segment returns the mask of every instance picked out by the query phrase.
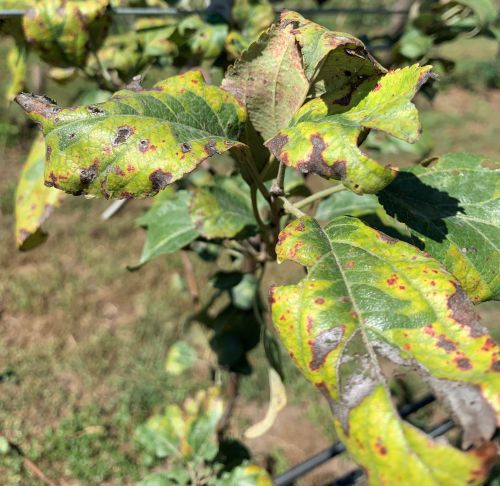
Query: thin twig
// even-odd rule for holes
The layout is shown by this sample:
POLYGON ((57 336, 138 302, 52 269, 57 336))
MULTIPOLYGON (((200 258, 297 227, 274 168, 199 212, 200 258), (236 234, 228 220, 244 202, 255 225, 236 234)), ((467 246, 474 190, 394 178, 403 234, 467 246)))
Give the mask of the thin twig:
POLYGON ((277 177, 274 181, 270 190, 270 193, 275 196, 282 196, 285 194, 284 187, 284 183, 286 168, 285 164, 280 161, 279 165, 277 177))
POLYGON ((319 199, 322 199, 332 194, 345 190, 345 188, 342 184, 338 184, 330 187, 324 190, 316 192, 310 196, 305 198, 298 202, 293 205, 297 208, 301 208, 310 204, 314 202, 319 199))
POLYGON ((181 250, 181 259, 183 264, 185 277, 192 299, 193 304, 196 312, 200 312, 202 308, 200 300, 198 287, 194 273, 193 267, 190 259, 186 250, 181 250))

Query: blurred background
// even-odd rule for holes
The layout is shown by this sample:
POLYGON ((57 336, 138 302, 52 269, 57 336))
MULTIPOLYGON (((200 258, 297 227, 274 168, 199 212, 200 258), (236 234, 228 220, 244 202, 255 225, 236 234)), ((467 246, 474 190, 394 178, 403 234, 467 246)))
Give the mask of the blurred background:
MULTIPOLYGON (((193 304, 181 255, 164 255, 134 273, 126 268, 138 262, 146 234, 135 222, 151 204, 146 201, 132 201, 111 219, 103 222, 100 215, 111 204, 107 201, 68 197, 43 226, 50 236, 45 244, 25 253, 16 248, 14 232, 15 192, 20 171, 37 131, 15 103, 8 100, 16 70, 4 68, 19 39, 13 35, 17 19, 0 15, 0 96, 5 100, 0 109, 0 434, 11 443, 0 443, 0 484, 42 484, 19 453, 9 453, 13 443, 55 484, 132 484, 156 467, 133 440, 134 431, 148 416, 170 403, 177 403, 212 380, 210 367, 196 361, 190 372, 177 377, 164 370, 167 351, 182 335, 183 324, 193 313, 193 304)), ((182 70, 200 65, 214 84, 220 83, 225 68, 280 9, 313 9, 303 15, 331 29, 359 36, 387 68, 418 61, 433 64, 441 79, 416 99, 424 131, 421 140, 413 146, 378 136, 370 136, 365 147, 383 161, 403 166, 450 151, 465 151, 497 158, 500 147, 500 70, 496 15, 498 4, 492 3, 494 10, 471 8, 454 23, 450 5, 461 2, 421 2, 362 0, 273 2, 270 8, 267 2, 235 2, 241 11, 212 11, 206 16, 173 16, 112 15, 109 34, 101 51, 100 67, 91 56, 82 68, 56 66, 35 48, 30 51, 19 87, 27 91, 46 94, 62 106, 102 100, 138 72, 145 73, 145 86, 182 70), (250 25, 253 3, 265 4, 263 18, 250 25), (433 12, 429 22, 419 14, 433 12)), ((285 358, 284 363, 288 401, 273 427, 261 438, 244 441, 254 461, 277 475, 335 441, 327 407, 319 407, 318 395, 285 358)), ((241 440, 244 429, 264 416, 268 400, 267 364, 260 346, 248 354, 253 373, 242 379, 240 395, 231 425, 231 436, 241 440)), ((347 458, 340 457, 315 470, 296 484, 321 484, 353 467, 347 458)), ((214 289, 206 282, 219 262, 191 258, 202 299, 209 299, 214 289)), ((112 7, 207 8, 207 2, 115 2, 112 7)), ((500 307, 493 302, 477 306, 485 325, 491 326, 500 314, 500 307)), ((281 267, 271 271, 266 284, 295 279, 297 270, 281 267)), ((0 1, 0 10, 30 8, 29 2, 0 1)), ((398 390, 410 398, 421 393, 417 381, 414 388, 398 390)), ((426 419, 443 414, 437 407, 426 409, 426 419)), ((495 339, 500 339, 500 329, 490 329, 495 339)))

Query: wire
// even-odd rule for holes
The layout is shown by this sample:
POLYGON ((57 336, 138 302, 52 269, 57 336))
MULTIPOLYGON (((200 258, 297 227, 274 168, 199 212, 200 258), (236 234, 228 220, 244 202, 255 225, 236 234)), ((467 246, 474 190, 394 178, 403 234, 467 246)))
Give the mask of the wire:
MULTIPOLYGON (((202 14, 207 12, 207 10, 194 10, 188 11, 175 8, 160 8, 150 7, 146 8, 134 7, 116 7, 110 9, 111 15, 124 16, 134 15, 143 16, 185 16, 195 14, 202 14)), ((374 15, 406 15, 410 12, 407 10, 394 10, 381 7, 379 8, 357 8, 339 7, 337 8, 324 8, 296 9, 297 12, 304 15, 327 14, 351 14, 374 15)), ((13 17, 22 16, 28 11, 23 9, 5 9, 0 11, 0 17, 13 17)), ((274 9, 275 13, 280 13, 283 9, 274 9)))

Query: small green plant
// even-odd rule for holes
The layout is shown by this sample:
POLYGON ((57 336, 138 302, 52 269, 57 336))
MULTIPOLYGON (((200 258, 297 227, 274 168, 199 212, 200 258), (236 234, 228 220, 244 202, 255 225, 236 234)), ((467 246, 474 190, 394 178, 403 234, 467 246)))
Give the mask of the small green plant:
MULTIPOLYGON (((41 126, 46 149, 34 148, 17 189, 17 232, 19 245, 27 249, 42 241, 41 224, 63 191, 72 195, 124 199, 153 197, 153 205, 138 221, 147 231, 143 253, 133 271, 161 255, 180 251, 228 261, 231 268, 213 274, 213 297, 196 311, 194 319, 205 324, 219 366, 232 377, 251 372, 247 353, 262 342, 274 378, 271 417, 282 406, 278 338, 305 377, 324 395, 332 411, 334 428, 353 459, 364 468, 371 484, 482 484, 496 450, 491 439, 499 422, 500 350, 479 322, 472 305, 500 297, 498 241, 500 237, 498 212, 499 164, 485 157, 465 154, 450 154, 426 160, 410 170, 381 165, 361 149, 369 131, 378 131, 413 144, 421 134, 418 113, 412 101, 417 91, 434 77, 430 65, 415 65, 388 71, 375 60, 356 37, 328 30, 293 12, 285 12, 280 20, 249 46, 226 73, 220 87, 208 84, 202 72, 194 69, 144 88, 138 78, 103 102, 63 109, 47 97, 23 93, 15 98, 30 118, 41 126), (450 411, 463 432, 462 450, 430 438, 398 415, 391 397, 386 360, 396 367, 416 370, 450 411), (299 283, 271 287, 268 307, 260 289, 266 271, 275 260, 295 262, 307 271, 299 283), (312 174, 329 181, 323 190, 314 190, 312 174), (271 314, 276 336, 266 326, 266 315, 271 314)), ((250 470, 238 468, 224 474, 216 459, 218 447, 214 431, 223 409, 210 390, 196 399, 150 419, 137 433, 138 440, 152 456, 169 459, 172 468, 153 480, 182 484, 267 484, 259 469, 253 479, 240 477, 250 470)), ((184 363, 171 352, 169 365, 189 366, 197 358, 194 354, 184 363)))

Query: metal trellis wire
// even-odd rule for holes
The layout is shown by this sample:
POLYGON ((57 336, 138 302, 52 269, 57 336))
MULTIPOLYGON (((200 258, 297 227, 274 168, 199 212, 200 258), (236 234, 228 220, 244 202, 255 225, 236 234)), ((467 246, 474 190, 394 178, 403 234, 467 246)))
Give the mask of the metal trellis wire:
MULTIPOLYGON (((373 8, 360 8, 338 7, 336 8, 320 8, 296 9, 297 12, 304 15, 329 14, 345 14, 349 15, 353 14, 372 15, 407 15, 409 11, 404 9, 390 9, 381 7, 373 8)), ((121 16, 128 16, 132 15, 143 16, 185 16, 195 14, 202 14, 208 12, 208 10, 184 10, 175 8, 135 7, 117 7, 109 9, 112 15, 121 16)), ((4 9, 0 11, 0 17, 13 17, 25 15, 26 10, 22 9, 4 9)), ((274 9, 275 13, 279 13, 284 9, 274 9)))
MULTIPOLYGON (((342 443, 338 442, 311 457, 305 461, 293 467, 284 473, 274 478, 274 484, 277 486, 291 486, 299 478, 333 458, 346 451, 345 447, 342 443)), ((435 397, 430 394, 415 402, 407 404, 399 408, 398 412, 402 418, 405 418, 435 401, 435 397)), ((349 486, 354 484, 356 480, 363 476, 364 472, 360 469, 356 469, 330 483, 330 486, 349 486)), ((437 437, 445 433, 455 426, 454 422, 448 419, 431 429, 428 433, 431 437, 437 437)))

